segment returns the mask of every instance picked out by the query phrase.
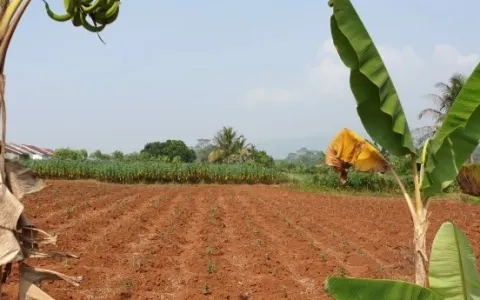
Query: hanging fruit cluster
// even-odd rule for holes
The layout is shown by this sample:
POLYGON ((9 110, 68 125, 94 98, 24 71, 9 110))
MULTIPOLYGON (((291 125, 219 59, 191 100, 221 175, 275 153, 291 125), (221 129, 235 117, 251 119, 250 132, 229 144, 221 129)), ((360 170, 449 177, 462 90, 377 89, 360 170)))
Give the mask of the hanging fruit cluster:
POLYGON ((117 18, 119 14, 120 0, 64 0, 64 7, 67 13, 63 14, 55 14, 50 8, 46 0, 42 0, 45 2, 45 6, 48 16, 52 19, 59 22, 65 22, 71 20, 72 24, 76 27, 82 26, 87 30, 91 32, 98 33, 102 31, 106 26, 114 22, 117 18), (90 22, 87 18, 91 20, 90 22))

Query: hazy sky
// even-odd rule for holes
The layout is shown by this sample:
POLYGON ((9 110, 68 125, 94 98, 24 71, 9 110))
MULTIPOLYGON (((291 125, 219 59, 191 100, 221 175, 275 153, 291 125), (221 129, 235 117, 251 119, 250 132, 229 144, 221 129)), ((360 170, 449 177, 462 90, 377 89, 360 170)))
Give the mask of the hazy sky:
MULTIPOLYGON (((209 138, 224 125, 232 126, 257 145, 277 157, 283 157, 303 146, 323 151, 330 140, 342 127, 350 127, 363 135, 363 129, 355 111, 355 103, 348 86, 347 71, 332 48, 329 24, 331 12, 326 0, 161 1, 147 0, 139 1, 123 0, 119 19, 101 34, 108 45, 103 45, 95 35, 66 23, 57 23, 47 18, 42 0, 33 0, 12 42, 6 67, 7 79, 8 141, 54 148, 69 147, 110 152, 117 149, 127 152, 140 150, 146 142, 171 138, 183 140, 193 146, 198 138, 209 138)), ((469 75, 480 59, 480 40, 474 31, 480 24, 476 14, 480 9, 479 0, 432 1, 355 0, 355 5, 381 52, 399 93, 411 128, 421 125, 416 116, 421 109, 431 105, 425 94, 435 92, 433 85, 436 81, 445 81, 454 72, 462 72, 469 75)), ((50 0, 51 7, 62 13, 63 0, 50 0)))

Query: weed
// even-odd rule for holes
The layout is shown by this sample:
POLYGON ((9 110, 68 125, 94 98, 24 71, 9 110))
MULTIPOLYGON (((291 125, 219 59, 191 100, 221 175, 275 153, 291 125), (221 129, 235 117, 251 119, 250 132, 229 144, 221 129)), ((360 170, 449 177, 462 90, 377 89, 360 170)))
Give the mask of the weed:
POLYGON ((264 241, 261 239, 257 239, 256 242, 257 240, 257 245, 260 247, 264 245, 264 241))

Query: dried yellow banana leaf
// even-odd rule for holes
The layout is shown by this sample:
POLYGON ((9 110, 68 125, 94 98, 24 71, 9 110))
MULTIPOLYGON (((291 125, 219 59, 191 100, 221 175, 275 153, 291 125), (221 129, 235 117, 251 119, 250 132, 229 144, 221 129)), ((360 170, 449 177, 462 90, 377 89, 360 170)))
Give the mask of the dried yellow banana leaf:
POLYGON ((333 168, 340 177, 341 184, 345 184, 347 181, 348 169, 352 166, 354 166, 355 170, 361 172, 376 172, 385 173, 389 169, 387 161, 373 145, 349 129, 343 128, 334 138, 327 149, 325 163, 333 168))

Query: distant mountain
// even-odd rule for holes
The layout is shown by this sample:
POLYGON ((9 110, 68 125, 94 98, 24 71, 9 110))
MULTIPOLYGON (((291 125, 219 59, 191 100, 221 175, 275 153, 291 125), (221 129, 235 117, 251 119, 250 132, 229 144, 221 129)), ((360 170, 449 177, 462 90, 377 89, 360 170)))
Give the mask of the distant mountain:
POLYGON ((256 145, 258 149, 262 149, 264 150, 275 159, 284 159, 291 153, 295 153, 302 148, 306 148, 310 150, 325 151, 325 150, 333 136, 310 136, 306 137, 296 138, 274 139, 262 140, 257 141, 251 140, 256 145))

